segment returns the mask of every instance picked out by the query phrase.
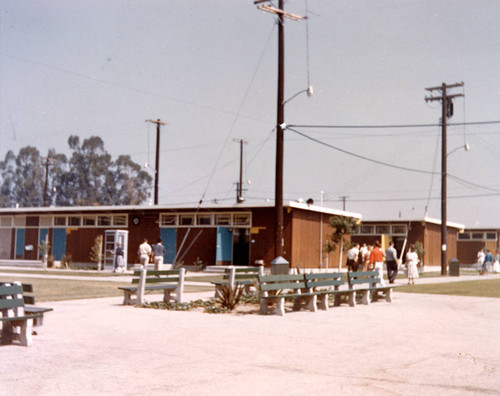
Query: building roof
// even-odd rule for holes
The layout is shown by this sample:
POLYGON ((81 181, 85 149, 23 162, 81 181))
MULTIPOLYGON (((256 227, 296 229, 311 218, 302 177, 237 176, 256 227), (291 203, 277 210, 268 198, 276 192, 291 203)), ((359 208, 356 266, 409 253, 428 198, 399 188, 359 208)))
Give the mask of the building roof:
MULTIPOLYGON (((33 214, 38 213, 47 214, 51 214, 75 212, 100 212, 104 213, 115 212, 152 211, 194 210, 200 209, 209 210, 228 210, 245 209, 249 210, 257 208, 274 208, 274 203, 262 203, 222 204, 208 203, 200 205, 156 205, 152 206, 146 205, 101 206, 83 206, 49 207, 29 207, 7 208, 0 208, 0 215, 33 214)), ((283 204, 284 208, 293 208, 317 212, 332 215, 351 217, 358 219, 362 218, 362 214, 346 211, 298 202, 290 201, 283 204)))
MULTIPOLYGON (((378 223, 382 222, 387 223, 387 222, 394 223, 411 223, 409 222, 417 223, 419 222, 432 224, 441 225, 441 220, 425 216, 424 218, 420 218, 404 219, 400 218, 394 219, 366 219, 362 221, 365 223, 378 223)), ((447 221, 447 226, 451 228, 455 228, 462 231, 465 229, 465 225, 459 223, 447 221)))

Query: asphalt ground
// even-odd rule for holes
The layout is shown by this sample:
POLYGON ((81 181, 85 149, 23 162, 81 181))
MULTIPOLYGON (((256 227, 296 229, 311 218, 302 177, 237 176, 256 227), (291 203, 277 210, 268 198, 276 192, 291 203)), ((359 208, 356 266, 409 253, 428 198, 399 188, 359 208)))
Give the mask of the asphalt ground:
MULTIPOLYGON (((0 346, 0 395, 304 395, 308 394, 325 395, 500 395, 500 303, 499 299, 401 293, 395 292, 392 304, 382 301, 367 306, 359 305, 353 308, 346 305, 315 313, 304 311, 292 312, 289 308, 285 316, 246 314, 207 314, 200 311, 185 312, 145 309, 121 305, 122 297, 52 302, 53 312, 46 314, 44 326, 28 348, 16 345, 0 346)), ((212 293, 186 294, 189 299, 209 297, 212 293)), ((462 277, 438 277, 436 281, 469 280, 462 277)))

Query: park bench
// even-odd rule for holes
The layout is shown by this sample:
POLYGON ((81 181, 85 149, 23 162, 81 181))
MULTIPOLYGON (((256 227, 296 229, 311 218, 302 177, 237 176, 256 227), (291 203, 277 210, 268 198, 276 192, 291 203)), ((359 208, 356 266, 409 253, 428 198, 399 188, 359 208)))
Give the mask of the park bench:
POLYGON ((27 314, 24 309, 25 305, 23 295, 23 288, 21 284, 17 283, 10 284, 5 283, 0 285, 0 310, 1 314, 0 321, 2 323, 1 340, 1 345, 7 345, 18 339, 21 346, 30 346, 32 343, 32 329, 34 320, 43 315, 43 313, 33 313, 27 314))
POLYGON ((317 307, 323 310, 328 310, 329 305, 328 302, 328 297, 333 294, 334 298, 334 306, 339 306, 343 302, 347 303, 351 306, 355 306, 355 291, 351 289, 341 289, 339 288, 345 284, 343 273, 334 272, 326 273, 310 273, 304 275, 306 284, 306 293, 310 295, 317 295, 317 307))
POLYGON ((220 296, 221 287, 227 285, 233 288, 236 284, 244 286, 244 293, 247 294, 250 292, 250 288, 256 284, 258 279, 259 269, 258 267, 237 267, 233 266, 224 269, 223 278, 221 281, 210 282, 215 285, 215 297, 220 296))
POLYGON ((168 302, 174 300, 180 303, 182 302, 184 285, 185 270, 182 268, 177 270, 154 270, 150 271, 143 269, 134 271, 132 282, 132 286, 118 287, 124 291, 124 305, 139 305, 143 303, 144 294, 147 292, 154 292, 163 291, 163 301, 168 302), (175 297, 171 295, 175 291, 175 297), (134 295, 137 298, 133 299, 134 295))
POLYGON ((33 325, 35 327, 39 327, 43 325, 44 314, 47 312, 53 311, 53 308, 42 307, 35 305, 35 297, 33 294, 33 286, 30 284, 26 284, 22 283, 24 303, 25 303, 24 310, 26 314, 41 314, 41 316, 37 316, 34 320, 33 325))
POLYGON ((382 294, 387 302, 392 302, 392 292, 393 286, 375 286, 380 283, 379 271, 360 271, 358 272, 348 272, 348 280, 349 288, 355 290, 356 295, 356 299, 360 299, 363 304, 370 304, 371 301, 376 302, 379 297, 379 293, 382 294))
POLYGON ((304 300, 311 311, 316 311, 316 299, 305 294, 306 283, 303 274, 265 275, 259 274, 260 314, 267 314, 269 305, 274 303, 276 304, 275 311, 276 314, 282 316, 285 314, 284 306, 285 298, 292 298, 294 301, 293 310, 299 310, 304 300))

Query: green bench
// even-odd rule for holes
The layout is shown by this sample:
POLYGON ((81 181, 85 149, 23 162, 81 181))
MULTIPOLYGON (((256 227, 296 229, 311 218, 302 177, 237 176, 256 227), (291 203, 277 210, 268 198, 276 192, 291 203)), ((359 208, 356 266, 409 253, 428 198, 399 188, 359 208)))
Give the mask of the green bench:
POLYGON ((33 294, 33 286, 30 284, 24 284, 23 282, 22 286, 23 290, 24 305, 24 310, 26 314, 41 314, 41 316, 37 316, 34 320, 33 325, 35 327, 39 327, 43 325, 44 314, 47 312, 53 311, 53 308, 42 307, 34 305, 35 303, 35 298, 33 294))
POLYGON ((292 298, 294 302, 293 310, 300 310, 304 299, 310 311, 316 311, 316 306, 315 301, 305 294, 306 283, 303 274, 265 275, 259 274, 260 314, 267 314, 269 309, 269 305, 276 304, 275 311, 276 314, 282 316, 285 314, 284 305, 285 298, 292 298))
POLYGON ((236 284, 244 286, 244 293, 248 294, 250 292, 250 288, 256 284, 258 280, 259 268, 257 267, 236 267, 232 266, 224 269, 223 279, 219 281, 210 282, 215 285, 215 298, 220 294, 220 290, 222 286, 228 285, 233 288, 236 284))
POLYGON ((31 346, 32 342, 32 329, 34 320, 43 315, 43 313, 34 313, 26 314, 24 309, 25 305, 23 295, 23 288, 21 284, 17 283, 11 284, 5 283, 0 286, 0 310, 1 314, 0 321, 2 323, 1 340, 1 345, 7 345, 18 339, 21 346, 31 346))
POLYGON ((380 283, 380 279, 378 271, 359 271, 357 272, 348 272, 348 280, 349 288, 355 291, 357 299, 361 300, 362 303, 367 305, 378 300, 382 294, 387 302, 392 302, 392 290, 394 286, 375 286, 380 283))
POLYGON ((340 286, 345 285, 344 275, 342 273, 334 272, 326 273, 310 273, 304 275, 306 284, 306 293, 316 296, 318 309, 319 308, 323 310, 328 310, 329 306, 328 301, 329 301, 328 296, 333 295, 334 297, 334 306, 340 306, 343 302, 347 303, 351 306, 355 306, 355 292, 351 289, 340 289, 340 286))
POLYGON ((163 291, 163 302, 174 300, 181 303, 183 298, 185 270, 184 269, 160 271, 155 270, 149 271, 144 269, 134 271, 132 282, 132 286, 124 286, 118 288, 124 291, 124 305, 141 305, 144 301, 144 296, 146 292, 154 292, 163 291), (171 296, 174 291, 176 296, 171 296))

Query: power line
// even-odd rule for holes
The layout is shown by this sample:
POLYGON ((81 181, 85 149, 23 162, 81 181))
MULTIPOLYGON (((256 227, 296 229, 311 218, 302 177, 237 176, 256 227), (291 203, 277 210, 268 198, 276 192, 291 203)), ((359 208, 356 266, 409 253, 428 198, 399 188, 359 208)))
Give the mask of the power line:
MULTIPOLYGON (((311 128, 334 129, 373 129, 396 128, 415 128, 434 127, 441 126, 441 124, 397 124, 375 125, 317 125, 295 124, 289 124, 288 127, 291 128, 311 128)), ((480 125, 500 124, 500 121, 482 121, 478 122, 473 122, 451 123, 446 124, 449 126, 480 125)))

